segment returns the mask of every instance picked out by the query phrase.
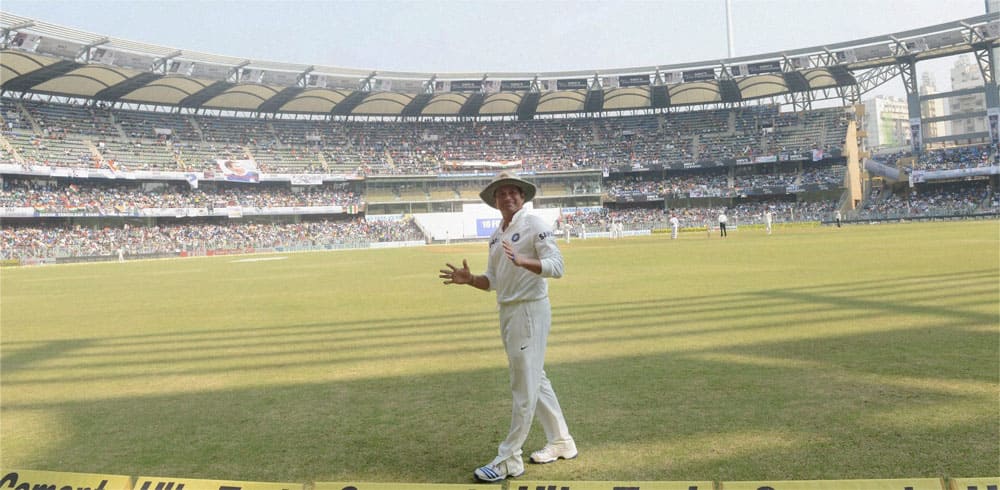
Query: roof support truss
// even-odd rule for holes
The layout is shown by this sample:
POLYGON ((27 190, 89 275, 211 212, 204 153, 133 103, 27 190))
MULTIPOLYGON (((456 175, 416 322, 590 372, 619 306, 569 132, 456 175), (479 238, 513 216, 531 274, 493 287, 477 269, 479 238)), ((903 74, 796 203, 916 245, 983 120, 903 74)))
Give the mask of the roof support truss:
POLYGON ((989 84, 994 82, 993 71, 992 67, 993 67, 996 60, 993 59, 993 49, 987 48, 978 48, 973 52, 985 84, 989 84))
POLYGON ((93 54, 93 50, 97 47, 110 42, 110 38, 104 36, 103 38, 87 44, 78 52, 75 61, 79 63, 90 63, 93 54))
POLYGON ((245 60, 240 63, 232 67, 229 72, 227 76, 227 81, 231 83, 238 83, 241 81, 242 69, 250 64, 250 60, 245 60))
POLYGON ((166 75, 170 60, 183 54, 183 51, 177 50, 165 56, 155 59, 152 66, 151 71, 155 72, 159 72, 164 75, 166 75))
POLYGON ((296 86, 302 88, 307 87, 309 74, 315 70, 315 66, 310 66, 296 76, 296 86))
POLYGON ((0 29, 0 48, 7 49, 13 41, 19 30, 28 28, 34 25, 34 21, 24 21, 5 28, 0 29))
POLYGON ((916 67, 916 63, 913 57, 909 56, 910 57, 900 57, 896 59, 896 66, 903 82, 904 88, 908 97, 918 95, 918 88, 916 67))
POLYGON ((365 78, 360 80, 358 90, 364 92, 372 92, 372 84, 377 73, 373 71, 365 78))
POLYGON ((899 69, 897 65, 885 65, 860 72, 855 72, 860 92, 864 94, 882 85, 895 78, 899 73, 899 69))

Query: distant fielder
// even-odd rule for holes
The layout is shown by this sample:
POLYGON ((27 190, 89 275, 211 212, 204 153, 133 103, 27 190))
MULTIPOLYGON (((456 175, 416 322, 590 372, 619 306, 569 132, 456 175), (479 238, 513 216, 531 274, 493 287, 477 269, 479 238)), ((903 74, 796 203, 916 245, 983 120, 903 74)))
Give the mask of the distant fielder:
POLYGON ((484 274, 473 276, 464 258, 460 269, 449 263, 439 274, 446 284, 467 284, 484 291, 496 290, 499 307, 500 332, 508 359, 513 405, 510 429, 506 438, 500 443, 497 455, 491 462, 473 471, 478 480, 492 482, 523 475, 522 446, 527 437, 534 417, 538 418, 546 435, 547 445, 530 455, 534 463, 547 463, 576 457, 578 452, 551 384, 544 371, 544 358, 551 321, 551 311, 545 278, 560 278, 563 274, 563 260, 551 230, 541 219, 524 211, 522 206, 534 197, 536 189, 533 184, 506 173, 501 173, 479 195, 485 203, 501 211, 502 222, 489 241, 488 265, 484 274))

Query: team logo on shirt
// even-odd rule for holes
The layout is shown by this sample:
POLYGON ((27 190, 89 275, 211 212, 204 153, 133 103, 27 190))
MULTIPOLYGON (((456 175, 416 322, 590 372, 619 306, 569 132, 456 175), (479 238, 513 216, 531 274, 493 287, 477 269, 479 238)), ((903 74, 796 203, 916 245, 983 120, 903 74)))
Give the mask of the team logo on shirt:
POLYGON ((519 241, 520 237, 520 235, 519 233, 515 233, 511 238, 512 242, 516 242, 519 241))

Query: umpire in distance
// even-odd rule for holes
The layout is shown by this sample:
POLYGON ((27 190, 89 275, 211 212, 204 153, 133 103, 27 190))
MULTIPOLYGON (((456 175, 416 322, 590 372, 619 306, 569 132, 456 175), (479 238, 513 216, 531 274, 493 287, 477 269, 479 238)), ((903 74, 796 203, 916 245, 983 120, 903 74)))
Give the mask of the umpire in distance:
POLYGON ((474 475, 478 480, 492 482, 524 474, 522 448, 535 416, 546 434, 547 445, 531 454, 531 462, 550 463, 562 458, 571 459, 577 456, 577 449, 568 428, 554 390, 544 371, 544 358, 551 321, 551 309, 548 297, 546 278, 560 278, 563 274, 563 259, 550 229, 542 219, 523 210, 523 206, 535 196, 536 188, 531 183, 504 172, 491 181, 480 194, 482 201, 502 212, 502 223, 490 238, 487 269, 481 276, 472 274, 465 258, 460 269, 449 263, 439 273, 445 284, 467 284, 484 291, 496 291, 499 313, 500 332, 508 359, 512 397, 512 417, 509 433, 499 446, 497 456, 489 463, 475 470, 474 475))

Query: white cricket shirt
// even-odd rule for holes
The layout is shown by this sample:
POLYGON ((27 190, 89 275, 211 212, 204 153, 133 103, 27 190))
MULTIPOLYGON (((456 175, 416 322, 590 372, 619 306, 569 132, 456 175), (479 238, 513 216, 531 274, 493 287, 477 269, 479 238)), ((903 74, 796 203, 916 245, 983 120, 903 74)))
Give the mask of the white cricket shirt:
POLYGON ((485 275, 489 279, 490 289, 496 291, 498 304, 543 299, 547 297, 547 283, 545 278, 562 278, 564 267, 563 260, 551 230, 540 217, 529 214, 523 208, 514 215, 510 224, 505 231, 500 226, 492 235, 489 242, 489 258, 485 275), (523 256, 539 259, 541 263, 541 275, 537 274, 527 269, 516 266, 505 254, 501 243, 505 241, 511 243, 516 254, 523 256))

